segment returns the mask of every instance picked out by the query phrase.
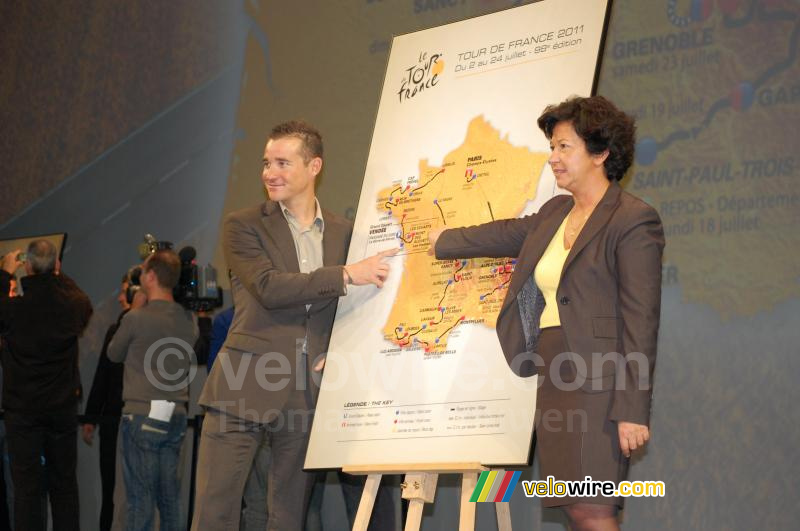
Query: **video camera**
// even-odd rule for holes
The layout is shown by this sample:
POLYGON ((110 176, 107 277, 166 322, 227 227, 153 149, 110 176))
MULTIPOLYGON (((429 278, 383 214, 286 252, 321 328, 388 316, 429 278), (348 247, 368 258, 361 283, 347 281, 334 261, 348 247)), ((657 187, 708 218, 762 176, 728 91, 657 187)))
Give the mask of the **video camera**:
MULTIPOLYGON (((220 307, 224 304, 222 290, 217 284, 217 270, 209 264, 203 267, 196 265, 196 251, 191 245, 181 249, 178 254, 181 262, 181 271, 178 283, 173 290, 174 300, 191 311, 209 311, 220 307)), ((143 243, 138 246, 140 256, 143 260, 158 250, 173 248, 173 243, 166 241, 159 241, 150 234, 145 234, 143 243)), ((141 287, 140 279, 142 271, 142 266, 134 266, 129 270, 128 275, 129 286, 126 295, 129 304, 132 303, 134 295, 141 287)))

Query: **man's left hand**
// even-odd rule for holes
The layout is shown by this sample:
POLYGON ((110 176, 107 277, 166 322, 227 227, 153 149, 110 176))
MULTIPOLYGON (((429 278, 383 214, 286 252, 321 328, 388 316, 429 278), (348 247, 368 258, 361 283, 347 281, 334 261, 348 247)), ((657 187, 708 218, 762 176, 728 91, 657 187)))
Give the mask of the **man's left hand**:
POLYGON ((629 458, 632 451, 644 446, 650 437, 648 426, 624 421, 618 421, 618 431, 620 447, 623 454, 629 458))

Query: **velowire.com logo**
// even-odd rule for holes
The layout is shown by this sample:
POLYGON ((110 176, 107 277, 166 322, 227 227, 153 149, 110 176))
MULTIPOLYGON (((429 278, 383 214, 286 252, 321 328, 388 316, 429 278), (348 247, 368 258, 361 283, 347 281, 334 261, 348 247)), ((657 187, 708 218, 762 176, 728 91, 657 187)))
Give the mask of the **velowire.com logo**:
POLYGON ((485 471, 481 473, 475 489, 470 498, 470 502, 509 502, 520 478, 521 472, 517 471, 491 470, 493 471, 485 471))

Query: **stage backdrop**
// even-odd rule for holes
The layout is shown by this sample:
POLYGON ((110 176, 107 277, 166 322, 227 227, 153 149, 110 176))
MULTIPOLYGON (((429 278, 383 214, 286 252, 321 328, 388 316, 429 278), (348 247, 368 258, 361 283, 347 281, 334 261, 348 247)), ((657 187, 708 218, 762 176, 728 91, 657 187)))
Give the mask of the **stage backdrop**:
MULTIPOLYGON (((401 252, 387 260, 393 269, 384 287, 352 287, 339 304, 306 461, 308 469, 355 465, 433 462, 527 463, 530 447, 538 379, 514 377, 502 353, 495 331, 495 323, 517 261, 512 259, 477 259, 438 261, 429 255, 428 230, 439 227, 461 227, 533 212, 557 191, 548 163, 548 139, 530 125, 544 106, 573 94, 588 95, 592 89, 606 16, 606 0, 567 4, 551 0, 394 38, 392 44, 348 258, 349 264, 386 249, 399 248, 401 252)), ((560 419, 567 424, 582 419, 560 419)))

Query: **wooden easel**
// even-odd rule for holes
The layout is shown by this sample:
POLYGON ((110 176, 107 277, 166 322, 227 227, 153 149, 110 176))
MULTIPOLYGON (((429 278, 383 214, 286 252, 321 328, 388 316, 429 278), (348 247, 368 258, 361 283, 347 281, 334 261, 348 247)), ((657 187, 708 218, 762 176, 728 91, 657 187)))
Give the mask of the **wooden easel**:
MULTIPOLYGON (((404 531, 419 531, 425 503, 433 502, 439 474, 462 474, 462 480, 460 502, 459 531, 474 531, 476 504, 469 501, 472 493, 477 485, 479 473, 489 469, 478 463, 428 463, 426 464, 380 465, 368 465, 343 467, 342 471, 352 475, 368 475, 352 531, 366 531, 374 505, 380 481, 383 474, 406 474, 402 485, 402 498, 409 500, 409 507, 404 531)), ((499 531, 511 531, 510 509, 507 502, 495 503, 499 531)))

